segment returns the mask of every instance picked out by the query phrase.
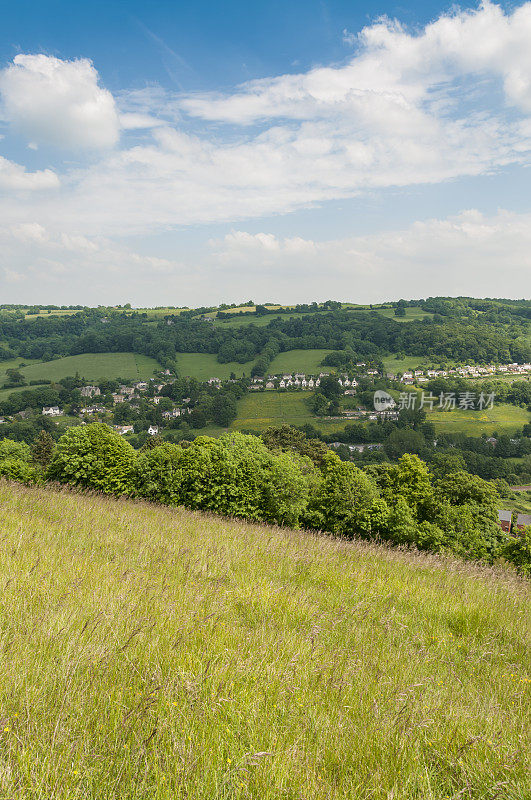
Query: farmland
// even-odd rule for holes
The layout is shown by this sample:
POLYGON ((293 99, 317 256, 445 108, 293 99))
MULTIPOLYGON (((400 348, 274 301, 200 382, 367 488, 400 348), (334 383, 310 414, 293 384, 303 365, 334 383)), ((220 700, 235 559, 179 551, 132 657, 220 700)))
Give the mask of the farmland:
POLYGON ((330 368, 326 368, 321 365, 322 359, 332 351, 324 349, 314 349, 304 350, 296 349, 280 353, 271 363, 268 371, 271 374, 293 373, 298 372, 308 375, 313 375, 318 374, 322 371, 330 371, 330 368))
POLYGON ((34 381, 42 378, 53 381, 78 373, 89 381, 96 381, 100 379, 109 379, 124 378, 136 380, 152 377, 155 371, 160 370, 160 366, 155 360, 143 355, 132 353, 98 353, 71 356, 46 362, 33 363, 21 369, 26 381, 34 381))
POLYGON ((215 354, 203 353, 178 353, 176 360, 177 367, 179 375, 195 378, 202 381, 205 381, 213 377, 217 377, 221 379, 228 379, 233 371, 238 378, 245 373, 249 375, 251 370, 252 362, 244 364, 234 362, 220 363, 215 354))
POLYGON ((317 427, 325 433, 330 433, 344 429, 345 420, 329 420, 316 418, 308 408, 307 399, 312 396, 311 392, 296 392, 267 391, 251 393, 238 402, 238 415, 231 427, 235 429, 261 431, 270 426, 284 423, 296 426, 311 424, 317 427))
POLYGON ((462 433, 468 436, 480 436, 484 434, 491 435, 495 432, 502 434, 510 434, 522 428, 522 426, 529 422, 529 414, 526 409, 506 404, 495 405, 492 409, 474 410, 459 410, 444 412, 427 412, 427 419, 434 424, 437 433, 462 433))
POLYGON ((3 611, 1 693, 2 703, 0 793, 5 798, 119 798, 271 800, 305 798, 313 800, 441 800, 448 798, 523 800, 531 794, 526 758, 529 729, 529 609, 523 585, 512 574, 430 556, 389 550, 383 547, 127 501, 0 484, 0 500, 4 513, 0 575, 3 611))

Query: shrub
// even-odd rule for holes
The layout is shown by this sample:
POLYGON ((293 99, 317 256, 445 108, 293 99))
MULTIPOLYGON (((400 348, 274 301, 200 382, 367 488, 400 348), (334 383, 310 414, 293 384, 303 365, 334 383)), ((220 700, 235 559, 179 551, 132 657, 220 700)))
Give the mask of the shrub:
POLYGON ((102 423, 94 423, 86 426, 73 427, 59 440, 47 472, 48 479, 72 485, 95 489, 107 493, 122 495, 131 494, 134 489, 134 469, 137 457, 134 449, 114 431, 108 426, 102 423))
POLYGON ((137 491, 140 496, 173 505, 180 504, 192 509, 208 510, 246 519, 296 525, 307 501, 308 483, 304 471, 310 469, 307 462, 287 453, 273 455, 257 437, 232 432, 217 439, 198 436, 186 449, 176 445, 165 445, 141 454, 137 463, 137 491))
POLYGON ((0 476, 10 480, 17 481, 28 485, 38 483, 42 480, 41 479, 38 471, 26 461, 20 458, 12 457, 8 457, 0 460, 0 476))
POLYGON ((26 443, 13 441, 9 439, 4 439, 0 441, 0 462, 6 459, 16 459, 28 463, 31 458, 31 453, 30 448, 26 443))
MULTIPOLYGON (((324 458, 321 477, 312 492, 303 521, 310 527, 349 537, 369 531, 372 527, 371 510, 375 509, 375 503, 378 498, 377 488, 369 476, 352 463, 344 462, 334 453, 327 453, 324 458)), ((385 511, 383 507, 378 507, 380 514, 385 511)))
POLYGON ((500 554, 509 561, 515 565, 519 572, 526 576, 531 577, 531 527, 529 526, 518 532, 518 535, 509 537, 502 549, 500 554))

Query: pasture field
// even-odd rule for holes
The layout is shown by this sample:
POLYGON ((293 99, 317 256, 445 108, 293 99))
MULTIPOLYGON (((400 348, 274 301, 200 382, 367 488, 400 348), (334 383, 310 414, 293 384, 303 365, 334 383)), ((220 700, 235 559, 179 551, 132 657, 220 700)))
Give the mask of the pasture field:
POLYGON ((383 316, 393 319, 398 322, 407 322, 421 320, 426 317, 431 319, 434 315, 432 313, 424 311, 421 307, 406 307, 406 313, 405 317, 396 317, 394 313, 394 308, 375 308, 376 311, 383 316))
POLYGON ((322 359, 332 351, 327 349, 312 349, 308 350, 296 349, 280 353, 272 362, 268 370, 268 374, 273 374, 280 375, 284 373, 292 373, 299 372, 307 375, 318 374, 323 371, 328 372, 334 371, 334 368, 326 367, 321 366, 322 359))
POLYGON ((16 358, 12 359, 6 360, 0 362, 0 386, 9 379, 8 378, 6 373, 7 369, 20 369, 21 364, 30 365, 37 363, 37 364, 42 362, 36 360, 20 358, 16 358))
POLYGON ((237 377, 242 377, 244 373, 249 376, 253 362, 250 361, 245 364, 234 362, 220 363, 217 359, 216 354, 200 353, 178 353, 176 361, 179 375, 195 378, 202 381, 205 381, 213 377, 217 377, 221 379, 228 379, 233 371, 237 377))
POLYGON ((0 575, 2 606, 0 693, 2 714, 0 796, 28 800, 280 800, 447 800, 527 800, 531 792, 528 766, 530 669, 528 642, 530 611, 524 584, 509 572, 381 547, 141 503, 0 483, 0 502, 3 512, 0 575))
POLYGON ((96 381, 103 378, 110 379, 123 378, 140 380, 152 377, 155 371, 162 369, 156 360, 140 354, 126 352, 124 353, 106 353, 84 354, 66 357, 47 362, 37 362, 20 370, 28 381, 42 378, 55 381, 68 376, 73 376, 78 373, 89 381, 96 381))
POLYGON ((328 420, 319 418, 312 414, 305 401, 308 398, 312 396, 312 392, 295 392, 265 391, 263 392, 252 392, 242 398, 238 403, 238 415, 236 420, 231 424, 231 428, 239 430, 251 430, 260 432, 272 425, 289 424, 295 426, 310 424, 326 433, 330 433, 343 430, 347 420, 328 420))
POLYGON ((301 318, 303 314, 294 312, 284 313, 280 313, 272 315, 266 315, 261 317, 257 317, 253 315, 242 315, 241 318, 235 317, 226 321, 222 321, 222 319, 215 318, 215 324, 225 327, 232 328, 253 324, 260 327, 265 327, 274 319, 280 319, 284 321, 294 317, 301 318))
POLYGON ((395 374, 417 368, 422 369, 430 368, 433 366, 438 367, 439 362, 435 363, 430 359, 420 356, 408 356, 398 359, 396 354, 381 358, 386 372, 390 372, 395 374))
POLYGON ((471 436, 480 436, 484 433, 491 436, 495 431, 501 434, 510 434, 520 429, 530 421, 530 416, 526 409, 507 404, 496 405, 491 409, 485 409, 481 411, 473 410, 458 410, 445 412, 427 411, 427 421, 432 422, 438 434, 445 433, 461 433, 471 436))

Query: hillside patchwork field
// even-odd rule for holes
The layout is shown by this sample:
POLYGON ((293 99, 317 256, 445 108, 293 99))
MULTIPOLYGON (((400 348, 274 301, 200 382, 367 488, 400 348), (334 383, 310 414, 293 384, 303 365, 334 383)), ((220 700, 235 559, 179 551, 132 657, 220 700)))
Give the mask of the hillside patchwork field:
POLYGON ((484 434, 491 435, 495 432, 502 434, 510 434, 522 429, 522 427, 530 421, 530 415, 527 409, 507 404, 499 404, 490 409, 485 409, 481 411, 471 410, 459 410, 444 412, 427 412, 427 421, 432 422, 435 426, 437 433, 463 433, 469 436, 480 436, 484 434))
POLYGON ((274 800, 442 800, 447 798, 525 800, 531 792, 527 758, 529 743, 529 648, 530 610, 523 583, 509 573, 381 547, 132 502, 0 484, 3 523, 0 547, 1 623, 0 635, 1 797, 29 800, 113 799, 274 800))
POLYGON ((143 355, 134 353, 94 353, 66 357, 47 362, 34 362, 20 370, 28 382, 38 380, 42 378, 49 380, 56 381, 68 376, 72 376, 77 373, 89 381, 96 381, 100 379, 110 379, 123 378, 139 380, 152 377, 155 371, 162 369, 156 360, 143 355))
POLYGON ((234 362, 220 363, 215 354, 201 353, 178 353, 176 360, 179 375, 195 378, 201 381, 206 381, 213 377, 217 377, 221 379, 228 379, 233 371, 237 377, 241 377, 244 373, 250 376, 252 361, 245 364, 234 362))
POLYGON ((329 420, 316 417, 311 411, 307 404, 308 399, 312 396, 311 392, 272 391, 252 392, 242 398, 238 403, 238 415, 231 427, 238 430, 250 430, 261 432, 271 425, 288 424, 295 426, 311 424, 323 431, 323 433, 331 433, 344 429, 346 420, 329 420))

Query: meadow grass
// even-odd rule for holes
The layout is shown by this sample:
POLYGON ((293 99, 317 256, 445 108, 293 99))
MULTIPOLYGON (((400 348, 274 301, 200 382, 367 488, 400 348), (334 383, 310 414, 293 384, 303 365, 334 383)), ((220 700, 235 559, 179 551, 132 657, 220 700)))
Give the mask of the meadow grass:
POLYGON ((121 378, 138 380, 153 377, 154 372, 162 369, 157 361, 144 355, 128 352, 121 353, 91 353, 65 357, 51 361, 34 363, 20 370, 27 381, 43 378, 54 381, 69 376, 73 376, 77 373, 88 380, 111 379, 121 378))
POLYGON ((310 410, 307 404, 308 399, 312 396, 313 392, 295 392, 270 390, 263 392, 252 392, 244 396, 237 404, 237 419, 231 424, 232 428, 240 430, 251 430, 260 432, 271 425, 288 424, 295 426, 311 424, 326 433, 336 432, 345 428, 346 420, 329 420, 316 417, 310 410))
POLYGON ((273 374, 280 375, 284 373, 303 373, 307 375, 317 375, 322 371, 327 372, 336 371, 332 368, 328 367, 323 367, 321 362, 332 351, 329 349, 310 349, 308 350, 296 349, 279 353, 272 361, 268 370, 268 374, 273 374))
POLYGON ((526 762, 529 743, 529 610, 524 585, 512 573, 381 547, 126 501, 0 483, 0 502, 3 513, 0 547, 1 616, 0 639, 0 797, 38 800, 240 799, 267 800, 462 800, 527 800, 531 791, 526 762))
POLYGON ((217 377, 221 379, 228 379, 233 371, 237 377, 242 377, 243 373, 250 375, 252 365, 252 361, 243 364, 236 362, 219 363, 216 354, 198 353, 178 353, 176 360, 178 372, 180 376, 186 376, 205 381, 213 377, 217 377))
POLYGON ((491 409, 475 410, 459 410, 444 412, 435 411, 427 413, 427 420, 434 424, 437 433, 463 433, 469 436, 480 436, 484 433, 490 435, 495 432, 502 434, 510 434, 522 429, 523 425, 529 423, 530 417, 528 410, 508 404, 498 404, 491 409))

